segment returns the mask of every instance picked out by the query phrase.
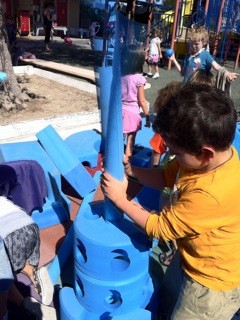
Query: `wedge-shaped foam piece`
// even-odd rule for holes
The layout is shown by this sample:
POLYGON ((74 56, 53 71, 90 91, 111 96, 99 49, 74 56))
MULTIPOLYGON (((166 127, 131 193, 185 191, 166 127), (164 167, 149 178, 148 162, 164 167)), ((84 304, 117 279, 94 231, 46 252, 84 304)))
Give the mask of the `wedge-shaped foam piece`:
POLYGON ((94 180, 82 164, 74 153, 58 134, 53 127, 50 125, 45 128, 36 134, 36 136, 44 149, 49 156, 52 160, 62 175, 71 185, 80 196, 83 197, 88 194, 96 188, 96 184, 94 180))

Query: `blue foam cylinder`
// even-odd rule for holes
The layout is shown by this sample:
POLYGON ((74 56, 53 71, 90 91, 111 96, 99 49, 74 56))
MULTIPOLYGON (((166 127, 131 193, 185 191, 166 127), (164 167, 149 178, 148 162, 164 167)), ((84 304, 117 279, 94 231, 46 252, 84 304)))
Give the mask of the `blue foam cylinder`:
POLYGON ((101 152, 105 152, 105 144, 107 133, 107 125, 109 109, 110 97, 110 90, 112 82, 113 74, 113 67, 111 66, 107 66, 103 65, 102 67, 97 68, 97 73, 98 71, 99 78, 97 82, 97 89, 98 105, 101 111, 101 119, 102 137, 101 148, 101 152))
POLYGON ((148 320, 152 319, 151 314, 148 310, 138 308, 132 311, 122 315, 116 315, 112 316, 110 312, 106 312, 102 314, 97 314, 89 311, 85 308, 81 306, 75 295, 75 291, 71 288, 65 287, 60 291, 59 297, 60 301, 60 319, 63 320, 121 320, 126 320, 130 319, 143 320, 148 320))
MULTIPOLYGON (((110 106, 108 114, 107 123, 106 133, 105 156, 105 170, 117 179, 119 180, 123 180, 124 174, 124 170, 122 162, 123 158, 123 137, 122 114, 122 104, 121 81, 121 69, 120 65, 121 57, 119 43, 119 41, 115 41, 114 53, 113 58, 113 80, 111 84, 110 99, 110 106)), ((121 212, 115 207, 106 199, 105 203, 104 216, 105 219, 111 221, 118 220, 122 218, 121 212)), ((116 20, 115 37, 119 39, 119 17, 117 12, 116 14, 116 20)))
POLYGON ((74 222, 74 252, 75 264, 77 268, 87 275, 96 279, 107 280, 126 280, 130 277, 136 276, 138 273, 147 272, 149 261, 149 250, 151 247, 151 243, 148 239, 136 226, 133 222, 128 219, 122 219, 116 224, 107 222, 102 218, 104 201, 95 203, 90 201, 90 203, 81 206, 79 213, 74 222))
POLYGON ((89 311, 94 313, 101 314, 108 312, 112 315, 121 315, 132 311, 140 307, 145 308, 149 302, 153 291, 152 282, 146 270, 134 277, 130 277, 126 280, 120 281, 105 281, 93 278, 88 276, 75 267, 75 294, 81 305, 89 311))

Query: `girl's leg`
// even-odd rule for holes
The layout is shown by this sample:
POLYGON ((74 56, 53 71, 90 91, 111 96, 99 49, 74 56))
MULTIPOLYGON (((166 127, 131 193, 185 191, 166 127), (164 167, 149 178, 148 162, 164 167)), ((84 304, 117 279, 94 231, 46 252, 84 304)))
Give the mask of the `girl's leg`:
POLYGON ((148 74, 152 74, 152 68, 150 64, 148 62, 148 74))
POLYGON ((133 133, 128 133, 127 136, 127 143, 125 151, 125 155, 128 157, 131 157, 132 156, 134 144, 135 144, 136 132, 131 132, 133 133))
POLYGON ((155 73, 153 77, 153 79, 159 78, 159 73, 158 64, 155 63, 154 66, 155 73))

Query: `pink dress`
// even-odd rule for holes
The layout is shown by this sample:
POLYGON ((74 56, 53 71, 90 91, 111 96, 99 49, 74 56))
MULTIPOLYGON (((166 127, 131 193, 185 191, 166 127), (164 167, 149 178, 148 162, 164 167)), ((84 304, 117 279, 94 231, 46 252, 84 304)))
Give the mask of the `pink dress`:
POLYGON ((126 75, 121 78, 122 94, 122 103, 123 125, 123 133, 138 132, 141 128, 142 120, 140 114, 140 108, 138 104, 138 91, 139 87, 143 86, 147 83, 145 77, 140 74, 129 74, 131 75, 126 75))

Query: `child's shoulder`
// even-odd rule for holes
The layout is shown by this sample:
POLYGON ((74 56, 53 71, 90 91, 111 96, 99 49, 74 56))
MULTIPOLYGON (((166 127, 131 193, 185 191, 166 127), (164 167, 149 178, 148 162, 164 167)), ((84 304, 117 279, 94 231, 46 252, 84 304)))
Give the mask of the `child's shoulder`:
POLYGON ((159 38, 158 36, 154 38, 154 41, 158 43, 161 43, 162 42, 160 38, 160 36, 159 38))

